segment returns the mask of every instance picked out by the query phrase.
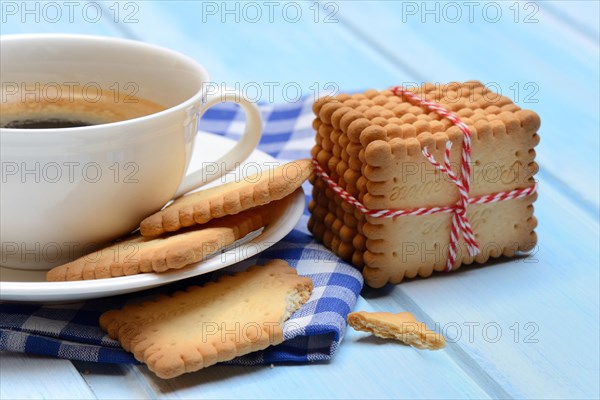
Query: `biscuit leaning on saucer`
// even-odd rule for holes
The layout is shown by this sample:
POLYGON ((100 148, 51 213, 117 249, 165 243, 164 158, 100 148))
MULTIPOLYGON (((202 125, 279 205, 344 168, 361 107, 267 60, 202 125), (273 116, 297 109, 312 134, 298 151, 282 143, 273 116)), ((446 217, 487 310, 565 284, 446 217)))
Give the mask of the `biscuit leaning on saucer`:
POLYGON ((192 193, 177 199, 167 207, 143 220, 140 225, 140 231, 143 236, 152 237, 160 235, 166 232, 172 232, 198 224, 204 224, 216 218, 236 214, 254 207, 260 206, 282 198, 294 192, 310 175, 313 169, 312 160, 302 159, 284 164, 274 169, 261 172, 238 181, 229 183, 192 193))
POLYGON ((283 199, 272 203, 267 206, 257 207, 238 214, 217 219, 206 224, 172 234, 168 234, 153 238, 149 238, 136 234, 98 251, 84 256, 69 263, 51 269, 47 274, 47 281, 69 281, 99 279, 153 272, 162 272, 173 269, 179 269, 196 262, 232 244, 250 233, 266 226, 285 209, 288 199, 283 199))
POLYGON ((283 323, 309 299, 313 286, 310 278, 301 276, 283 260, 273 260, 262 266, 252 266, 246 271, 222 277, 216 282, 211 282, 201 286, 192 286, 171 296, 163 296, 147 303, 126 305, 122 309, 105 312, 100 318, 100 326, 112 338, 118 340, 126 351, 132 352, 136 359, 147 364, 149 369, 162 378, 172 378, 187 372, 193 372, 211 365, 275 345, 283 342, 283 323))
POLYGON ((422 322, 417 321, 413 314, 409 312, 403 312, 395 314, 388 312, 371 312, 360 311, 348 314, 348 323, 354 330, 369 332, 378 337, 386 339, 394 339, 417 348, 422 349, 437 350, 445 347, 445 340, 443 336, 428 329, 426 325, 422 322))

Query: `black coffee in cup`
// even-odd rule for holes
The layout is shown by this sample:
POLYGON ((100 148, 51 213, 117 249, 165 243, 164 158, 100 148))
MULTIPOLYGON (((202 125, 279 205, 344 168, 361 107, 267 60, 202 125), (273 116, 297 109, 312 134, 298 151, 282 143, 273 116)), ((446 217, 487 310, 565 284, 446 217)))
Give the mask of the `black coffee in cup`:
POLYGON ((129 94, 117 96, 111 89, 104 90, 97 88, 92 96, 84 91, 73 90, 73 87, 66 87, 42 85, 37 85, 32 87, 22 86, 27 89, 3 97, 0 106, 0 127, 15 129, 57 129, 89 126, 117 122, 140 117, 162 111, 165 107, 146 99, 129 94))
POLYGON ((29 119, 17 119, 9 122, 3 125, 2 128, 21 129, 45 129, 68 128, 94 125, 96 124, 86 121, 58 118, 36 117, 34 116, 29 119))

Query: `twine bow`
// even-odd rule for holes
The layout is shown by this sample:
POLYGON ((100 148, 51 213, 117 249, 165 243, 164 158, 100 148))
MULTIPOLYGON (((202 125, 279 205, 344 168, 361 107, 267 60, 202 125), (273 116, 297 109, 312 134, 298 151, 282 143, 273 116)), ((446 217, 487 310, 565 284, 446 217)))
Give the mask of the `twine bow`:
POLYGON ((470 180, 471 172, 471 132, 468 126, 455 114, 449 111, 437 104, 421 98, 399 86, 396 86, 390 89, 396 96, 404 96, 409 99, 449 120, 463 132, 463 143, 461 155, 461 175, 460 180, 451 168, 450 161, 450 153, 452 146, 452 141, 447 141, 444 156, 444 165, 439 164, 425 146, 422 151, 425 157, 436 169, 445 174, 448 179, 457 187, 459 194, 459 199, 453 209, 453 214, 450 232, 450 238, 447 265, 446 270, 451 271, 455 263, 457 248, 461 234, 466 244, 469 255, 474 256, 480 253, 480 249, 477 243, 466 212, 469 201, 470 180))

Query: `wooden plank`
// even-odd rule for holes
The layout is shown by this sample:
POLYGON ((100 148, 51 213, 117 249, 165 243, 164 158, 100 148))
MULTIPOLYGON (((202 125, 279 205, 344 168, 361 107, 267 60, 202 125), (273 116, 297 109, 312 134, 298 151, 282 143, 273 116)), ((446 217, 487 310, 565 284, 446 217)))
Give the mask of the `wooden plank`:
POLYGON ((594 212, 598 210, 599 202, 598 121, 600 75, 598 66, 600 62, 598 43, 592 42, 533 2, 481 2, 472 10, 463 3, 449 2, 372 2, 354 1, 340 3, 340 21, 361 38, 377 47, 380 53, 413 71, 418 71, 410 79, 396 83, 444 82, 477 79, 513 99, 523 107, 533 109, 541 115, 542 125, 540 132, 542 140, 537 151, 540 165, 579 200, 581 204, 594 212), (375 29, 371 21, 377 21, 375 29))
POLYGON ((598 1, 573 1, 560 0, 556 1, 549 1, 537 2, 542 8, 570 27, 570 28, 579 32, 597 45, 600 33, 600 4, 598 1))
POLYGON ((139 368, 135 365, 107 364, 75 361, 72 363, 98 399, 153 399, 157 396, 146 382, 145 377, 140 373, 139 368))
POLYGON ((211 75, 213 84, 241 89, 250 99, 271 102, 292 101, 302 94, 309 95, 322 91, 332 92, 362 89, 366 86, 387 86, 402 76, 397 67, 380 55, 366 43, 360 41, 340 23, 335 20, 337 13, 331 15, 318 8, 319 15, 314 14, 313 2, 286 2, 276 2, 271 15, 270 9, 261 2, 251 2, 252 7, 248 8, 244 2, 229 2, 170 1, 166 2, 140 2, 139 22, 128 26, 130 37, 165 46, 189 55, 206 66, 211 75), (252 22, 256 14, 254 10, 259 10, 261 17, 256 22, 252 22))
POLYGON ((96 399, 95 395, 89 388, 78 372, 69 361, 14 353, 0 352, 0 399, 63 399, 67 398, 80 399, 96 399))
POLYGON ((563 195, 541 181, 540 198, 535 204, 539 225, 539 245, 530 257, 512 261, 506 260, 482 267, 467 267, 449 275, 439 274, 429 279, 406 282, 396 287, 388 288, 389 292, 368 291, 365 295, 371 305, 380 310, 411 310, 430 325, 438 325, 457 350, 451 354, 457 363, 477 364, 513 398, 599 398, 598 380, 600 353, 598 341, 599 333, 598 319, 599 301, 598 295, 599 265, 598 251, 599 229, 598 224, 563 195))

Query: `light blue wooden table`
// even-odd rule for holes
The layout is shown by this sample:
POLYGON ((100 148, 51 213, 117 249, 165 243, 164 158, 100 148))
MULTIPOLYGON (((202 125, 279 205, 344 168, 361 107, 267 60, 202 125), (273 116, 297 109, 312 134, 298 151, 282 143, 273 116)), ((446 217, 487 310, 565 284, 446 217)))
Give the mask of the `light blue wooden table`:
POLYGON ((423 352, 369 338, 350 330, 332 362, 298 366, 254 367, 217 366, 169 381, 158 380, 143 367, 90 364, 7 353, 0 354, 0 398, 509 398, 599 398, 599 24, 598 1, 515 2, 475 2, 325 1, 321 2, 121 1, 96 2, 41 2, 1 1, 1 34, 49 32, 80 33, 127 37, 166 46, 192 56, 208 68, 214 82, 246 88, 248 95, 266 101, 277 102, 296 97, 295 88, 308 95, 320 90, 349 91, 428 81, 441 82, 477 79, 542 115, 541 143, 536 150, 540 169, 540 194, 536 205, 539 245, 529 258, 480 268, 466 268, 450 276, 413 281, 379 291, 365 289, 356 309, 397 311, 408 310, 446 335, 449 347, 439 352, 423 352))

